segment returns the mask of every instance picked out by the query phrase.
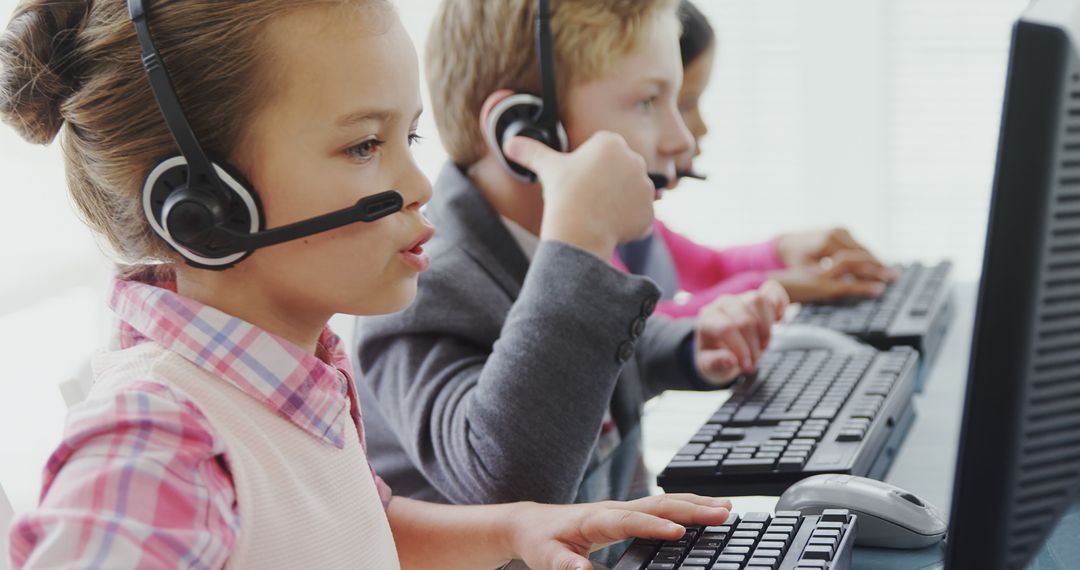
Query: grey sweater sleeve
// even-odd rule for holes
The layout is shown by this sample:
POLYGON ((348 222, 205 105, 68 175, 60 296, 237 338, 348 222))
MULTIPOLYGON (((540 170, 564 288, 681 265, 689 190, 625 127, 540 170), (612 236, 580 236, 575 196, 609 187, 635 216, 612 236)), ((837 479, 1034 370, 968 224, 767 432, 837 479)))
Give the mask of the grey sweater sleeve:
POLYGON ((693 350, 685 352, 681 349, 684 342, 693 342, 694 324, 693 319, 673 319, 659 314, 650 318, 647 327, 638 344, 637 356, 640 368, 643 372, 643 400, 648 400, 667 390, 699 390, 716 389, 703 384, 694 371, 693 350))
MULTIPOLYGON (((562 243, 542 242, 515 303, 468 254, 459 249, 447 251, 433 271, 422 276, 417 302, 403 314, 363 320, 358 354, 365 381, 369 383, 384 414, 413 463, 440 493, 456 503, 488 503, 527 500, 554 503, 572 503, 586 469, 624 359, 634 357, 628 348, 640 343, 656 350, 675 349, 679 340, 660 337, 681 332, 662 327, 641 329, 638 320, 652 311, 659 294, 652 281, 620 272, 590 254, 562 243)), ((650 359, 651 365, 662 367, 667 356, 650 359)))

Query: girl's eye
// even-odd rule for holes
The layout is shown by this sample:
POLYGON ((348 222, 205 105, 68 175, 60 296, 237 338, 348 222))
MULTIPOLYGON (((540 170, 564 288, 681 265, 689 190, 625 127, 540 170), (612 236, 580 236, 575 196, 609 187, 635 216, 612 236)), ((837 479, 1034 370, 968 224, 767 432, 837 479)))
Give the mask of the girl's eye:
POLYGON ((378 139, 370 139, 348 148, 345 152, 351 157, 365 160, 371 158, 376 151, 385 143, 378 139))
POLYGON ((424 140, 424 137, 416 133, 410 133, 408 138, 409 142, 409 146, 413 146, 419 143, 424 140))
POLYGON ((654 106, 658 96, 650 96, 650 97, 639 102, 639 105, 642 110, 648 112, 652 110, 654 106))

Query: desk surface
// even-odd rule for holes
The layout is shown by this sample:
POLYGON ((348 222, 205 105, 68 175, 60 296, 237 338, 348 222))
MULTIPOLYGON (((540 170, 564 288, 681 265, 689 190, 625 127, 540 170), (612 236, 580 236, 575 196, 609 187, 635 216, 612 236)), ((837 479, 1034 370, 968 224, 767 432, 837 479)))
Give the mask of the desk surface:
MULTIPOLYGON (((923 393, 916 395, 914 401, 917 417, 891 468, 886 481, 912 492, 930 502, 947 514, 950 508, 955 459, 957 451, 974 317, 977 288, 974 283, 960 283, 954 291, 955 315, 945 338, 943 347, 927 378, 923 393)), ((729 395, 724 392, 707 395, 684 393, 664 395, 647 411, 644 428, 647 458, 650 469, 659 470, 729 395)), ((908 551, 856 548, 852 568, 863 569, 903 568, 907 569, 940 568, 945 549, 940 545, 923 550, 908 551)), ((777 497, 732 497, 735 512, 773 511, 777 497)))

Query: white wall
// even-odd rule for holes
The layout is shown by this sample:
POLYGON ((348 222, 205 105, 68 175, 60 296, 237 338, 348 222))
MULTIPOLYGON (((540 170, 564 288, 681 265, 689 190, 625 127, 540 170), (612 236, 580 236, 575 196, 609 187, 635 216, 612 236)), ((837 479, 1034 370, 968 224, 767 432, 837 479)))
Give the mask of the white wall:
MULTIPOLYGON (((1010 22, 1026 4, 1026 0, 698 0, 720 33, 721 45, 714 86, 702 104, 713 131, 706 143, 700 168, 711 175, 709 183, 690 183, 660 203, 660 214, 668 223, 707 243, 726 244, 768 237, 781 230, 844 224, 885 257, 897 260, 954 258, 961 278, 974 279, 979 267, 1000 108, 1010 22)), ((27 509, 36 501, 41 467, 60 433, 63 410, 57 384, 76 371, 82 358, 101 342, 105 313, 102 308, 108 265, 66 198, 58 149, 33 147, 22 142, 10 129, 0 127, 0 173, 6 206, 0 214, 0 326, 0 480, 18 511, 27 509)), ((421 51, 436 0, 396 0, 403 20, 421 51)), ((426 114, 419 129, 427 139, 416 151, 423 170, 434 178, 444 159, 425 94, 426 114)), ((0 14, 11 14, 16 0, 0 0, 0 14)))

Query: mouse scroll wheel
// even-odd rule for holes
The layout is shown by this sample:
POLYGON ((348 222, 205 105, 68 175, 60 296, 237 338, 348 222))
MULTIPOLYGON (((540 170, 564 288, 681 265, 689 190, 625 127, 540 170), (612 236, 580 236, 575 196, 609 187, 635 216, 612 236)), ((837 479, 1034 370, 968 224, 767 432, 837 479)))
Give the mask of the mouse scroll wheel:
POLYGON ((920 507, 925 507, 925 504, 917 497, 909 493, 904 492, 902 493, 898 493, 899 496, 904 499, 920 507))

